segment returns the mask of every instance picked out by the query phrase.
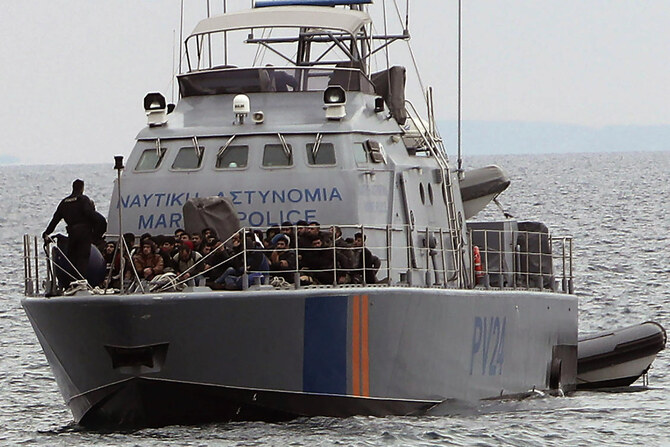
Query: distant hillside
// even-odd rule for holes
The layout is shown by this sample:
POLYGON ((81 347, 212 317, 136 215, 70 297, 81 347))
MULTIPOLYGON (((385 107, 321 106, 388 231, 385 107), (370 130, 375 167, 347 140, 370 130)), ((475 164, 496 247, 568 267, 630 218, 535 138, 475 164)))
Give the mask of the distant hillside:
MULTIPOLYGON (((583 126, 545 123, 466 121, 462 123, 462 149, 465 154, 512 154, 557 153, 606 152, 637 151, 663 151, 670 150, 670 126, 612 126, 597 128, 583 126)), ((456 153, 456 137, 457 125, 455 121, 439 121, 438 125, 449 154, 456 153)))
POLYGON ((19 162, 19 159, 16 157, 8 155, 0 154, 0 165, 10 164, 14 164, 19 162))

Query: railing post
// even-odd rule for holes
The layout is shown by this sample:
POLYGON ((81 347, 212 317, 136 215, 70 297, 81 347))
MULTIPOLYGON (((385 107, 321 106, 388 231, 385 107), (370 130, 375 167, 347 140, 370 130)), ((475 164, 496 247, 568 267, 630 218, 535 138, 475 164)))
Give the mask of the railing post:
POLYGON ((29 256, 31 250, 29 246, 29 236, 26 234, 24 234, 23 239, 23 251, 24 273, 24 295, 28 296, 32 295, 32 291, 30 273, 30 268, 31 264, 29 256))
POLYGON ((366 244, 366 236, 364 230, 364 225, 361 225, 361 237, 362 245, 361 249, 362 271, 362 277, 363 285, 367 285, 366 272, 366 258, 365 254, 366 244))
POLYGON ((392 251, 391 247, 392 241, 392 232, 391 228, 388 223, 386 226, 386 238, 387 260, 387 285, 391 285, 391 267, 392 251))
POLYGON ((424 277, 425 286, 427 287, 431 285, 432 283, 430 276, 431 251, 430 247, 429 230, 427 226, 425 229, 424 244, 426 260, 426 267, 424 277))
POLYGON ((570 237, 569 242, 569 272, 568 291, 569 295, 574 293, 573 284, 573 250, 573 241, 572 237, 570 237))
MULTIPOLYGON (((486 269, 483 276, 484 284, 485 289, 490 290, 491 287, 490 282, 490 266, 488 254, 489 254, 489 243, 488 245, 489 230, 484 228, 484 242, 485 240, 484 254, 486 269)), ((481 257, 481 252, 480 255, 481 257)))
POLYGON ((568 293, 567 275, 566 266, 566 238, 562 238, 562 273, 561 286, 563 293, 568 293))
POLYGON ((34 236, 34 240, 33 238, 34 243, 35 261, 35 277, 34 288, 33 290, 35 294, 39 294, 39 269, 38 246, 38 241, 37 236, 34 236))
POLYGON ((544 290, 544 286, 543 263, 543 249, 542 245, 543 239, 543 233, 537 231, 538 243, 538 249, 539 267, 540 281, 539 286, 540 290, 544 290))
POLYGON ((445 289, 448 285, 448 273, 446 259, 445 255, 444 240, 444 232, 442 227, 439 228, 440 244, 440 248, 442 264, 442 276, 443 274, 442 282, 445 289))
POLYGON ((245 226, 242 230, 243 257, 243 261, 244 265, 243 264, 242 285, 242 289, 246 291, 249 287, 249 284, 247 268, 247 244, 246 242, 247 230, 245 226))
POLYGON ((505 284, 504 267, 504 256, 505 254, 503 241, 503 237, 504 226, 502 230, 497 230, 498 235, 499 257, 498 276, 499 280, 499 284, 498 288, 502 290, 505 284))
POLYGON ((293 235, 295 247, 294 250, 295 251, 296 269, 294 273, 294 285, 295 289, 300 289, 300 281, 299 250, 298 243, 299 245, 298 230, 297 225, 293 225, 293 235))

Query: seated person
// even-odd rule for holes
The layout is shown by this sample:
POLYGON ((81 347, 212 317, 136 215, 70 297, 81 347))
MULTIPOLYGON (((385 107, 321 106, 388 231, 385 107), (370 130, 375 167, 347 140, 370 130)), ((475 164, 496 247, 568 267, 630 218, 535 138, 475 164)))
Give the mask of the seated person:
POLYGON ((269 270, 269 263, 267 258, 263 253, 264 247, 262 242, 256 240, 254 233, 248 232, 246 236, 246 266, 244 265, 243 248, 242 242, 238 242, 238 253, 234 254, 230 261, 237 260, 234 264, 229 266, 215 281, 218 285, 230 290, 243 290, 243 276, 245 272, 248 274, 248 284, 251 285, 259 281, 266 277, 269 270))
POLYGON ((338 284, 347 283, 352 283, 351 278, 354 272, 353 269, 355 264, 354 255, 354 249, 352 248, 352 244, 343 239, 341 228, 337 226, 332 226, 330 237, 334 242, 336 249, 336 256, 338 272, 338 284))
POLYGON ((311 241, 311 248, 304 248, 300 250, 301 284, 311 285, 310 284, 330 285, 335 284, 334 266, 332 250, 324 247, 321 235, 317 234, 311 241))
POLYGON ((280 233, 281 230, 279 226, 274 226, 267 229, 263 241, 264 246, 268 249, 272 249, 274 247, 274 243, 273 242, 276 235, 280 233))
POLYGON ((193 244, 193 251, 199 252, 202 253, 202 248, 205 244, 207 242, 203 240, 201 233, 197 232, 195 232, 191 234, 191 240, 193 244))
POLYGON ((175 247, 175 239, 171 236, 164 236, 160 238, 160 242, 159 253, 163 259, 164 269, 162 270, 166 273, 170 272, 174 272, 178 269, 176 263, 173 258, 179 252, 175 247))
POLYGON ((141 244, 140 252, 133 256, 133 262, 138 274, 140 278, 149 281, 155 276, 163 273, 164 266, 162 257, 156 252, 156 246, 151 238, 145 238, 141 244))
POLYGON ((280 229, 281 233, 287 235, 285 236, 289 237, 290 243, 290 248, 296 248, 297 246, 297 240, 294 233, 294 228, 293 224, 289 221, 284 221, 286 222, 283 222, 280 229))
POLYGON ((112 241, 105 243, 104 251, 103 252, 103 256, 107 265, 107 269, 109 270, 112 268, 112 264, 114 260, 114 254, 116 250, 116 243, 112 241))
POLYGON ((213 282, 220 276, 221 276, 230 265, 230 259, 233 254, 233 250, 228 248, 218 239, 213 239, 205 245, 204 249, 206 259, 204 261, 204 275, 209 286, 213 288, 211 284, 213 282))
POLYGON ((202 238, 205 243, 208 243, 215 239, 219 239, 214 229, 210 228, 206 228, 202 230, 202 238))
POLYGON ((354 237, 354 247, 356 247, 354 258, 354 266, 355 270, 353 279, 356 283, 375 284, 377 281, 376 275, 381 265, 380 259, 376 256, 372 254, 370 250, 364 246, 364 236, 360 233, 356 233, 354 237))
POLYGON ((289 248, 290 244, 290 238, 282 233, 276 235, 273 239, 275 249, 271 252, 269 260, 270 262, 270 276, 278 276, 290 283, 294 283, 294 273, 296 269, 296 263, 295 252, 289 248))
POLYGON ((202 263, 198 263, 202 258, 201 254, 193 250, 191 240, 186 242, 183 242, 178 254, 173 257, 174 262, 176 263, 177 271, 180 281, 185 280, 188 286, 198 286, 200 282, 200 276, 197 275, 203 270, 204 264, 202 263))

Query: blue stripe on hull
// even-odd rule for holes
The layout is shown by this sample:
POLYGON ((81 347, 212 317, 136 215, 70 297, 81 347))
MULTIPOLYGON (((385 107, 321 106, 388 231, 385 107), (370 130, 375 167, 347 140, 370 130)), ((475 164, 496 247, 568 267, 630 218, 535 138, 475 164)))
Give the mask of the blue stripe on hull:
POLYGON ((303 379, 303 391, 317 393, 346 394, 346 371, 347 312, 348 296, 323 296, 321 297, 310 297, 305 300, 303 379))

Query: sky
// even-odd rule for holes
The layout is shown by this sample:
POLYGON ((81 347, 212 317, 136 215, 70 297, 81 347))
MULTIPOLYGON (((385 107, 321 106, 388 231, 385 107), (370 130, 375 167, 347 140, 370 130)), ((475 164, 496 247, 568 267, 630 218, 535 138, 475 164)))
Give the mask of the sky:
MULTIPOLYGON (((670 40, 670 2, 659 0, 462 0, 462 120, 571 124, 593 127, 670 125, 670 70, 668 47, 670 40)), ((0 21, 0 127, 5 135, 0 144, 0 159, 10 157, 27 164, 112 162, 115 154, 129 154, 138 131, 147 124, 141 102, 146 92, 161 91, 170 99, 180 21, 178 0, 23 0, 4 3, 0 21)), ((409 13, 412 44, 424 86, 433 86, 437 120, 454 120, 457 115, 457 0, 411 0, 409 13)), ((184 0, 186 8, 184 34, 188 34, 206 13, 206 0, 184 0)), ((404 42, 390 48, 393 64, 412 66, 404 42)), ((389 31, 399 30, 392 0, 386 0, 389 31)), ((421 90, 408 79, 408 96, 418 104, 421 90)), ((228 0, 229 11, 248 7, 252 0, 228 0)), ((210 0, 213 14, 221 11, 222 0, 210 0)), ((396 0, 404 17, 406 0, 396 0)), ((381 19, 377 24, 377 32, 384 31, 381 19)), ((377 0, 375 6, 380 13, 383 2, 377 0)))

